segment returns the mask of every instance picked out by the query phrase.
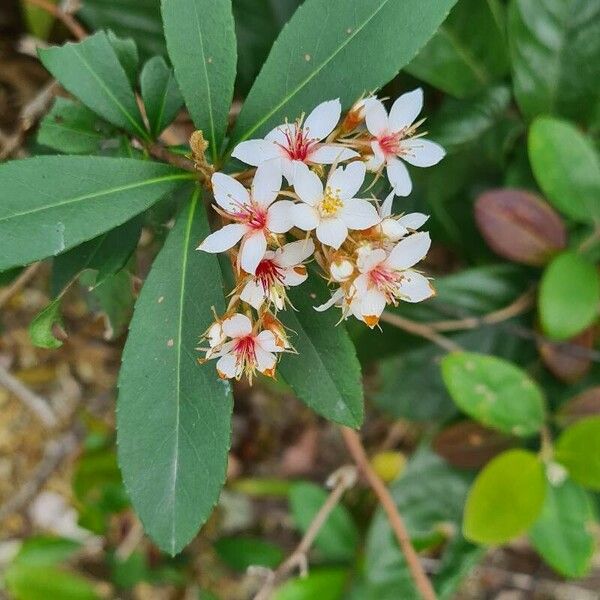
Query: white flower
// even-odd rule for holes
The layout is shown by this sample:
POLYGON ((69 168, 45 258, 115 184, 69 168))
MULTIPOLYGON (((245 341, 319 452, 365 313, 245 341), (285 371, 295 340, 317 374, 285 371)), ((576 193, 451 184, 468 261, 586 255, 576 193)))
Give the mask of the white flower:
POLYGON ((392 205, 395 194, 393 190, 386 198, 379 209, 379 213, 381 220, 381 227, 382 233, 386 240, 394 243, 411 232, 418 230, 430 217, 422 213, 411 213, 398 217, 392 215, 392 205))
POLYGON ((334 129, 339 122, 341 111, 341 102, 337 99, 319 104, 308 116, 304 122, 282 124, 274 129, 263 139, 255 139, 242 142, 235 147, 232 156, 249 165, 257 166, 266 161, 277 159, 283 174, 291 185, 293 182, 296 165, 304 163, 311 164, 331 164, 359 156, 355 151, 333 144, 321 143, 334 129))
POLYGON ((357 263, 360 274, 353 282, 351 287, 349 311, 372 328, 376 326, 387 303, 395 304, 400 300, 415 303, 431 297, 435 292, 427 278, 411 268, 426 256, 431 244, 429 234, 425 232, 410 235, 397 243, 389 253, 382 249, 370 249, 360 254, 357 263))
POLYGON ((423 90, 419 88, 399 97, 394 103, 388 115, 381 101, 374 97, 365 100, 365 116, 367 129, 375 139, 371 143, 373 155, 367 165, 370 170, 377 171, 386 165, 388 178, 394 189, 396 195, 407 196, 412 192, 412 183, 407 169, 400 158, 414 166, 427 167, 437 164, 445 155, 445 150, 439 145, 414 134, 419 124, 412 125, 423 107, 423 90))
POLYGON ((239 378, 244 373, 251 379, 254 373, 258 371, 273 378, 277 359, 275 354, 282 352, 286 349, 279 344, 273 332, 266 330, 256 333, 253 329, 251 320, 245 315, 237 313, 223 321, 222 326, 223 335, 231 339, 223 343, 221 347, 206 358, 219 358, 216 366, 219 376, 224 379, 239 378))
POLYGON ((293 223, 302 230, 309 231, 316 229, 316 235, 321 243, 338 249, 346 239, 349 230, 365 230, 377 224, 380 220, 375 207, 367 200, 354 197, 362 185, 365 175, 365 164, 359 161, 351 162, 346 168, 339 167, 330 173, 325 189, 319 177, 305 165, 299 165, 296 171, 294 189, 302 203, 293 205, 293 223))
POLYGON ((267 249, 267 238, 272 234, 286 233, 293 225, 291 209, 294 203, 286 200, 275 202, 281 187, 281 174, 275 164, 266 163, 258 168, 254 177, 250 194, 236 179, 221 173, 215 173, 212 178, 212 183, 215 199, 225 216, 235 222, 225 226, 207 237, 197 249, 211 253, 216 253, 226 251, 242 240, 239 258, 242 269, 249 273, 254 274, 267 249))
POLYGON ((274 251, 267 251, 264 257, 257 267, 255 274, 244 287, 240 296, 242 300, 248 303, 258 311, 266 300, 270 300, 279 311, 284 308, 286 297, 285 288, 299 285, 307 279, 307 268, 302 264, 314 251, 314 242, 309 239, 289 243, 274 251))

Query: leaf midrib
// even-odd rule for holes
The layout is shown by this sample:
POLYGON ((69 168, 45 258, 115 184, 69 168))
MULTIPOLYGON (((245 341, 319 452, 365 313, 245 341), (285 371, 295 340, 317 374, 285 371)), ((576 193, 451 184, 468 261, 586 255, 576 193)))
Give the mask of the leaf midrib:
POLYGON ((108 189, 93 193, 80 196, 75 198, 71 198, 51 205, 46 205, 30 210, 12 214, 8 216, 0 218, 0 223, 6 222, 19 217, 28 216, 33 214, 83 201, 97 198, 115 193, 119 193, 128 190, 164 182, 178 180, 189 180, 194 179, 194 175, 183 173, 153 178, 143 181, 108 189))

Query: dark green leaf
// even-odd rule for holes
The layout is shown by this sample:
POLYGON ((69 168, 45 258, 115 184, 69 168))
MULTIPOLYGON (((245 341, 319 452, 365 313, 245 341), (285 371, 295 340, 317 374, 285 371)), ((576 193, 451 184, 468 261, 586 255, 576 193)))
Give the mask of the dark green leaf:
POLYGON ((261 135, 288 118, 293 120, 322 101, 340 96, 343 106, 348 106, 366 91, 378 88, 390 80, 416 53, 421 46, 430 38, 456 0, 371 0, 307 0, 296 12, 275 42, 268 58, 244 104, 232 136, 233 141, 237 141, 261 135))
POLYGON ((531 529, 529 535, 533 545, 545 560, 562 575, 573 578, 583 577, 588 570, 595 548, 595 541, 593 533, 594 516, 590 499, 581 487, 567 479, 555 485, 548 483, 544 505, 540 516, 531 529))
POLYGON ((313 275, 302 287, 291 290, 289 297, 296 311, 290 310, 281 313, 280 317, 284 325, 294 333, 292 342, 298 354, 284 353, 278 367, 278 371, 302 401, 318 413, 332 421, 353 427, 359 427, 363 419, 363 394, 360 368, 353 345, 342 325, 337 325, 338 317, 332 310, 318 313, 313 308, 326 300, 328 293, 325 286, 317 276, 313 275))
MULTIPOLYGON (((337 561, 350 561, 354 556, 359 539, 358 531, 349 512, 343 505, 338 504, 330 514, 315 540, 315 546, 326 560, 337 561)), ((289 498, 292 516, 297 527, 305 533, 319 510, 325 502, 329 494, 319 486, 306 482, 298 482, 291 488, 289 498)))
POLYGON ((561 254, 550 263, 543 274, 538 299, 538 304, 540 320, 544 332, 550 337, 557 340, 569 339, 582 331, 594 322, 598 314, 598 306, 600 302, 600 280, 596 267, 573 252, 568 251, 561 254))
POLYGON ((534 453, 518 449, 507 451, 493 459, 479 474, 469 494, 465 508, 464 525, 464 534, 470 540, 483 544, 502 544, 520 535, 532 525, 540 514, 544 501, 546 490, 546 483, 543 464, 534 453))
POLYGON ((123 39, 118 37, 110 30, 107 34, 110 43, 118 57, 120 63, 126 73, 132 88, 136 87, 139 63, 139 56, 136 44, 132 38, 123 39))
POLYGON ((600 77, 600 7, 595 0, 542 0, 534 2, 527 0, 512 0, 510 5, 508 29, 512 62, 515 95, 522 112, 529 118, 548 113, 566 116, 574 120, 588 122, 595 116, 598 106, 597 82, 600 77))
POLYGON ((183 105, 183 100, 171 69, 162 57, 158 56, 149 60, 145 65, 142 71, 140 80, 142 94, 152 135, 157 138, 166 127, 170 125, 183 105))
POLYGON ((162 13, 165 34, 170 57, 175 69, 175 75, 189 111, 196 127, 204 132, 205 139, 210 142, 210 149, 214 162, 218 156, 226 127, 232 97, 236 71, 236 43, 233 18, 230 0, 221 0, 217 2, 209 0, 162 0, 162 13))
POLYGON ((506 73, 509 67, 504 31, 504 9, 498 0, 460 0, 434 36, 406 68, 409 73, 446 92, 458 97, 465 97, 474 93, 496 81, 506 73))
POLYGON ((119 460, 129 494, 146 530, 163 549, 173 554, 181 550, 196 533, 199 527, 208 517, 218 498, 225 476, 230 439, 232 400, 229 384, 218 380, 212 364, 198 365, 196 348, 199 337, 210 324, 212 306, 220 313, 225 309, 220 270, 215 256, 195 251, 199 241, 208 234, 208 224, 196 191, 177 220, 145 283, 137 303, 123 357, 123 364, 119 381, 118 420, 119 460))
POLYGON ((563 431, 556 445, 555 458, 567 468, 572 479, 578 483, 600 492, 600 417, 591 417, 578 422, 563 431))
POLYGON ((307 577, 301 578, 291 579, 281 586, 273 595, 273 600, 314 600, 317 598, 320 600, 342 600, 345 584, 348 574, 344 569, 319 569, 311 570, 307 577))
POLYGON ((240 572, 245 572, 249 566, 263 566, 269 568, 275 568, 282 562, 285 556, 283 551, 279 546, 259 538, 239 537, 231 537, 218 539, 214 545, 215 550, 223 562, 233 569, 240 572))
POLYGON ((59 297, 53 301, 34 317, 29 326, 28 331, 31 342, 38 347, 48 349, 55 349, 61 347, 63 342, 55 336, 56 330, 54 328, 62 326, 62 320, 60 312, 61 308, 61 299, 59 297))
POLYGON ((41 61, 54 77, 71 93, 78 98, 89 108, 110 122, 143 139, 148 138, 130 81, 107 35, 103 32, 99 32, 78 43, 68 43, 61 47, 53 47, 38 51, 41 61))
POLYGON ((465 352, 455 352, 443 358, 441 365, 444 382, 454 401, 465 412, 485 425, 510 434, 526 436, 536 433, 543 424, 545 415, 545 403, 543 394, 535 382, 523 371, 513 364, 497 357, 465 352))
POLYGON ((546 117, 539 117, 530 128, 528 144, 530 162, 537 181, 548 199, 557 209, 575 220, 583 222, 600 222, 600 160, 591 142, 570 123, 546 117))
POLYGON ((38 143, 67 154, 95 154, 102 150, 106 143, 107 138, 115 137, 115 129, 86 107, 65 98, 58 97, 51 111, 45 116, 40 125, 37 139, 38 143))
POLYGON ((0 167, 0 183, 5 199, 0 207, 0 270, 56 255, 119 225, 146 209, 190 177, 166 165, 135 160, 92 157, 57 156, 35 158, 8 163, 0 167))

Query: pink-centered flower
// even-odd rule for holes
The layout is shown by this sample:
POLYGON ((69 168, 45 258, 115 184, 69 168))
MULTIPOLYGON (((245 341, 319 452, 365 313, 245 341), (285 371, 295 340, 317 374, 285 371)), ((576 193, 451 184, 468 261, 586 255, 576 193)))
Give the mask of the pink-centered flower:
POLYGON ((419 123, 414 124, 423 107, 423 90, 419 88, 402 95, 395 101, 388 115, 384 106, 379 99, 372 97, 365 100, 365 117, 367 129, 374 139, 370 144, 374 155, 366 164, 371 171, 378 171, 386 166, 387 175, 396 195, 407 196, 412 192, 412 181, 403 160, 416 167, 428 167, 437 164, 445 155, 445 150, 439 145, 416 134, 419 123))
POLYGON ((304 122, 286 123, 275 128, 263 139, 255 139, 242 142, 235 147, 232 156, 249 165, 258 166, 266 161, 275 160, 279 165, 283 174, 291 185, 293 183, 295 170, 297 164, 331 164, 344 161, 359 156, 357 152, 339 145, 321 142, 334 130, 340 119, 341 111, 341 102, 338 99, 320 103, 308 116, 304 122))
POLYGON ((410 213, 400 216, 393 216, 392 211, 393 201, 395 194, 393 190, 385 199, 378 211, 381 219, 380 228, 386 242, 391 243, 396 242, 410 233, 416 231, 429 219, 428 215, 421 213, 410 213))
POLYGON ((216 351, 213 350, 207 358, 218 358, 216 366, 219 376, 224 379, 239 378, 245 373, 250 379, 258 371, 270 377, 275 376, 276 354, 284 351, 285 347, 278 340, 272 331, 266 330, 255 332, 251 320, 245 315, 237 313, 223 321, 221 326, 223 335, 226 340, 216 351))
POLYGON ((250 192, 240 183, 232 177, 221 173, 215 173, 212 178, 214 197, 224 216, 234 222, 209 235, 197 249, 211 253, 219 253, 230 249, 241 240, 239 259, 241 268, 248 273, 254 274, 258 265, 267 252, 267 240, 271 234, 280 234, 289 231, 293 227, 292 214, 292 202, 287 200, 275 201, 281 189, 282 178, 279 169, 272 163, 266 163, 257 168, 250 192))
POLYGON ((307 270, 303 262, 309 258, 314 252, 314 244, 312 240, 308 239, 289 243, 274 251, 267 251, 264 257, 257 267, 255 274, 245 285, 241 293, 241 299, 252 306, 258 311, 266 300, 272 302, 278 310, 283 310, 287 297, 285 288, 301 285, 307 278, 307 270))
POLYGON ((295 177, 294 190, 302 202, 294 205, 292 210, 294 223, 297 227, 305 231, 316 230, 316 236, 321 243, 338 249, 347 238, 349 230, 365 230, 379 223, 380 219, 376 209, 368 200, 354 197, 363 183, 366 170, 363 162, 355 161, 344 167, 338 167, 330 173, 325 188, 319 177, 306 166, 302 164, 297 167, 295 177))

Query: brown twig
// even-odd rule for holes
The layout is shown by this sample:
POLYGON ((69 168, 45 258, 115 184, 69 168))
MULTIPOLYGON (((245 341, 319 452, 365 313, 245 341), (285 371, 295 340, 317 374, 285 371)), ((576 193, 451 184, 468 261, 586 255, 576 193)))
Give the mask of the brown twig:
POLYGON ((190 172, 197 173, 195 166, 193 161, 186 157, 172 152, 160 144, 158 143, 146 145, 147 150, 152 156, 177 167, 190 172))
POLYGON ((70 13, 65 11, 48 0, 25 0, 29 4, 35 6, 54 16, 56 19, 61 21, 77 40, 82 40, 88 36, 87 32, 83 27, 70 13))
POLYGON ((0 309, 29 282, 34 277, 38 270, 41 263, 38 262, 31 265, 26 269, 4 290, 0 292, 0 309))
POLYGON ((436 594, 430 581, 411 542, 407 529, 394 501, 385 485, 371 466, 361 440, 356 431, 347 427, 341 427, 341 432, 346 445, 358 467, 365 477, 386 513, 408 566, 417 589, 423 600, 436 600, 436 594))
POLYGON ((352 466, 344 466, 331 475, 327 483, 332 489, 330 494, 313 519, 301 541, 289 557, 274 571, 267 571, 267 575, 262 586, 255 596, 253 600, 268 600, 276 587, 280 584, 298 567, 302 575, 306 574, 308 561, 307 557, 308 553, 321 529, 327 520, 332 510, 337 506, 346 490, 353 486, 356 481, 356 469, 352 466))

